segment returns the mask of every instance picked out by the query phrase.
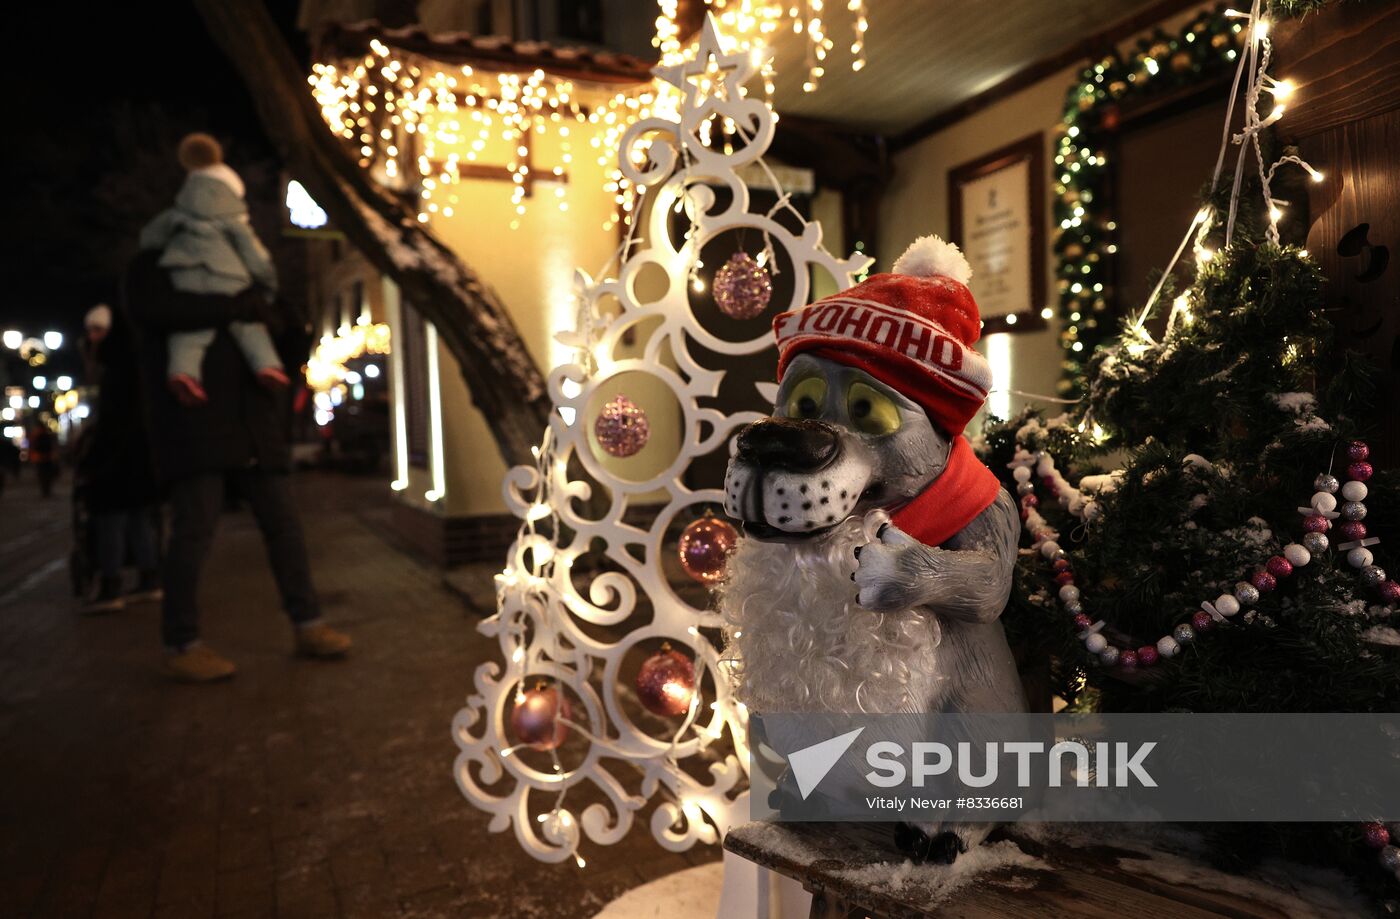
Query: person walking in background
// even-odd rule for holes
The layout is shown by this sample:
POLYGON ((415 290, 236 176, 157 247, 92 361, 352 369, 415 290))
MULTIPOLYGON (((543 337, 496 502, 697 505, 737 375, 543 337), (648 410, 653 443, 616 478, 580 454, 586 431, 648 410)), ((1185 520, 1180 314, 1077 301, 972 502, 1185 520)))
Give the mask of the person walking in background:
POLYGON ((78 345, 84 366, 84 380, 87 385, 94 386, 98 385, 101 372, 98 366, 98 351, 101 343, 111 329, 113 321, 113 311, 106 303, 96 305, 88 311, 84 318, 84 336, 78 345))
MULTIPOLYGON (((140 233, 140 248, 160 250, 159 265, 169 270, 173 288, 186 293, 236 294, 255 287, 270 295, 277 291, 276 273, 270 255, 252 229, 242 179, 223 161, 222 148, 212 136, 196 132, 182 139, 177 154, 188 175, 173 207, 162 211, 140 233)), ((168 341, 168 383, 185 404, 199 404, 209 399, 200 379, 204 356, 217 331, 212 327, 171 332, 168 341)), ((272 388, 284 388, 290 383, 265 323, 234 320, 226 326, 261 383, 272 388)))
POLYGON ((28 461, 35 469, 41 496, 45 498, 50 497, 60 473, 57 438, 49 426, 49 415, 43 413, 31 424, 28 435, 28 461))
POLYGON ((140 377, 129 321, 114 315, 109 307, 99 304, 85 316, 85 338, 81 346, 88 375, 85 381, 92 412, 81 428, 74 454, 74 499, 85 507, 92 532, 75 534, 78 539, 89 539, 98 575, 80 610, 89 615, 119 610, 127 603, 161 599, 157 526, 159 493, 154 475, 140 377), (129 561, 138 573, 133 591, 126 592, 123 571, 129 561))
POLYGON ((162 638, 167 651, 163 670, 174 679, 205 682, 233 676, 236 665, 200 641, 197 587, 213 539, 227 478, 231 479, 249 506, 262 533, 284 609, 294 625, 294 648, 303 656, 323 658, 343 657, 352 645, 349 637, 325 623, 312 582, 304 539, 290 487, 289 402, 288 389, 262 386, 231 331, 231 323, 264 323, 273 341, 281 345, 284 366, 300 361, 290 339, 297 338, 303 354, 309 341, 303 329, 290 329, 286 314, 252 287, 234 293, 194 292, 178 289, 158 250, 143 249, 130 264, 125 281, 124 304, 139 333, 138 344, 152 424, 151 432, 158 476, 168 486, 171 517, 163 579, 162 638), (212 329, 215 333, 203 355, 200 382, 208 401, 181 399, 167 384, 168 348, 172 334, 212 329))
POLYGON ((10 478, 17 478, 21 464, 20 453, 19 449, 9 437, 0 438, 0 494, 3 494, 4 488, 10 478))

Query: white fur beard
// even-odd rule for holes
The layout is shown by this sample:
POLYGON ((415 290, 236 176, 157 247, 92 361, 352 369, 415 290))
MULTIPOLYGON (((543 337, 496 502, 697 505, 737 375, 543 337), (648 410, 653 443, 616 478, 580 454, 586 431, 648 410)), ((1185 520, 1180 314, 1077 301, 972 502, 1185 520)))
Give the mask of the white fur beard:
POLYGON ((727 649, 739 699, 756 712, 896 713, 927 710, 938 682, 937 651, 940 635, 937 619, 931 612, 912 609, 883 614, 866 610, 855 604, 857 589, 851 578, 857 566, 854 548, 872 541, 875 529, 889 518, 878 512, 863 520, 851 516, 826 536, 807 542, 787 543, 742 539, 727 564, 728 577, 720 589, 719 608, 726 625, 727 649))

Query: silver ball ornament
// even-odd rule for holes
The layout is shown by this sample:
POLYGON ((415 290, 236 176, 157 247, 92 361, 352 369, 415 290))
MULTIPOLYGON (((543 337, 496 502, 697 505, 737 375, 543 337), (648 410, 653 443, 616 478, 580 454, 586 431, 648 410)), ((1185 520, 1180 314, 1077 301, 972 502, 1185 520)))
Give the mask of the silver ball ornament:
POLYGON ((1314 556, 1319 555, 1324 552, 1329 548, 1329 539, 1325 534, 1316 532, 1311 532, 1304 535, 1301 541, 1303 546, 1314 556))
POLYGON ((1016 488, 1017 494, 1023 496, 1033 493, 1034 489, 1034 485, 1029 482, 1018 482, 1016 488))
POLYGON ((1364 503, 1357 502, 1346 502, 1341 505, 1340 512, 1342 518, 1348 521, 1361 521, 1365 519, 1367 515, 1367 509, 1364 503))
POLYGON ((1339 480, 1333 475, 1326 473, 1322 473, 1317 476, 1313 483, 1315 491, 1332 494, 1336 493, 1340 486, 1339 480))
POLYGON ((1065 612, 1072 616, 1081 614, 1084 610, 1081 602, 1076 601, 1063 604, 1065 612))
POLYGON ((1173 628, 1173 638, 1180 644, 1184 644, 1189 643, 1195 639, 1195 632, 1192 626, 1188 623, 1182 623, 1173 628))
POLYGON ((1391 871, 1395 871, 1400 868, 1400 849, 1393 845, 1388 845, 1379 852, 1378 858, 1381 864, 1384 868, 1391 871))
POLYGON ((1246 582, 1240 582, 1235 585, 1234 592, 1234 597, 1243 605, 1252 605, 1258 602, 1260 595, 1258 589, 1246 582))
POLYGON ((1387 574, 1383 569, 1373 564, 1364 567, 1360 570, 1359 575, 1361 580, 1366 586, 1373 587, 1377 586, 1382 583, 1387 579, 1387 574))
POLYGON ((1111 645, 1104 648, 1099 654, 1100 662, 1105 666, 1110 667, 1114 666, 1118 663, 1120 655, 1119 649, 1111 645))

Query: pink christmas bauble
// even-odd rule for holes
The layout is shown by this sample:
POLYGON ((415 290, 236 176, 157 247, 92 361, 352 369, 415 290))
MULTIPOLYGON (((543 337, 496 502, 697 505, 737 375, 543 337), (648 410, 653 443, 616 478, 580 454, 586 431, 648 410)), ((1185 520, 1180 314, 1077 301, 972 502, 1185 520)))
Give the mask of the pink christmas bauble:
POLYGON ((1276 577, 1265 569, 1254 573, 1251 577, 1250 581, 1255 588, 1262 594, 1274 590, 1277 585, 1276 577))
POLYGON ((708 584, 717 582, 723 577, 728 557, 736 545, 738 534, 734 527, 726 521, 714 517, 706 516, 691 522, 683 530, 678 543, 678 552, 681 564, 688 575, 697 581, 708 584))
POLYGON ((545 751, 556 749, 563 744, 569 733, 568 726, 558 719, 570 717, 570 708, 567 699, 554 687, 538 687, 524 692, 511 713, 511 726, 517 742, 527 744, 536 750, 545 751))
POLYGON ((761 314, 771 299, 772 285, 768 271, 742 250, 733 254, 730 258, 716 273, 713 280, 713 291, 716 304, 725 315, 735 319, 751 319, 761 314))
POLYGON ((1373 467, 1369 462, 1359 461, 1349 465, 1348 470, 1348 474, 1351 479, 1364 482, 1370 479, 1373 474, 1373 467))
POLYGON ((605 404, 595 422, 594 431, 600 446, 610 455, 621 458, 635 455, 647 444, 650 432, 649 423, 645 411, 625 396, 619 394, 605 404))
POLYGON ((1347 541, 1360 541, 1367 537, 1367 529, 1365 524, 1359 521, 1349 521, 1341 525, 1340 532, 1343 539, 1347 541))
POLYGON ((1152 666, 1156 664, 1159 658, 1159 654, 1155 647, 1150 645, 1145 645, 1137 649, 1136 654, 1139 663, 1143 666, 1152 666))
POLYGON ((1214 619, 1210 614, 1203 610, 1199 610, 1193 613, 1191 623, 1195 631, 1202 632, 1211 628, 1214 624, 1214 619))
POLYGON ((1369 447, 1365 442, 1359 441, 1352 441, 1347 448, 1347 454, 1348 458, 1355 462, 1366 461, 1369 457, 1369 447))
POLYGON ((1266 563, 1267 571, 1276 578, 1287 577, 1293 573, 1293 566, 1287 559, 1282 556, 1271 556, 1266 563))
POLYGON ((687 656, 665 645, 662 650, 645 660, 638 671, 636 683, 639 698, 645 708, 652 713, 666 717, 672 717, 685 714, 691 706, 695 691, 695 672, 693 663, 687 656))
POLYGON ((1122 651, 1119 657, 1119 665, 1125 669, 1135 669, 1138 664, 1138 653, 1130 648, 1122 651))
POLYGON ((1330 528, 1330 521, 1326 518, 1318 514, 1313 514, 1304 518, 1304 529, 1308 532, 1316 532, 1320 533, 1325 532, 1330 528))

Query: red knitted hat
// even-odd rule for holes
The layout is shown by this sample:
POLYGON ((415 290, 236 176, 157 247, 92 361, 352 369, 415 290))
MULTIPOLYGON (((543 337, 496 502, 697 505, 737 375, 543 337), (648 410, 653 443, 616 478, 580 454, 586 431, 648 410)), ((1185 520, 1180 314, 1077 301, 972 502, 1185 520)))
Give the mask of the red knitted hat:
POLYGON ((960 434, 985 401, 992 381, 989 362, 971 347, 980 336, 980 316, 967 284, 972 270, 957 246, 932 235, 916 240, 895 263, 892 273, 877 274, 847 290, 777 316, 773 324, 779 351, 778 378, 782 377, 793 357, 805 351, 861 370, 921 405, 932 420, 952 436, 960 434))

